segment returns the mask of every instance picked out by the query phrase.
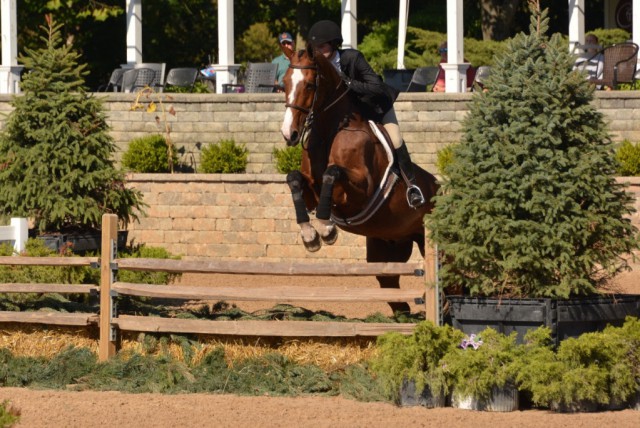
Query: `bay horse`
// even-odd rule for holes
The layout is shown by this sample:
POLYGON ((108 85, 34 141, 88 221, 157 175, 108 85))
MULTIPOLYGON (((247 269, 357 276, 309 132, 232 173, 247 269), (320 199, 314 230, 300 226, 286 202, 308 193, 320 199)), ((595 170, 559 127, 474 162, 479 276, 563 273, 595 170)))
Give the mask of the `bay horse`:
MULTIPOLYGON (((427 202, 418 209, 410 208, 406 198, 407 186, 394 163, 394 147, 380 142, 387 135, 381 125, 371 125, 338 72, 328 59, 308 45, 305 50, 296 52, 283 45, 282 50, 291 62, 284 78, 284 89, 286 100, 286 109, 281 131, 288 146, 303 145, 301 170, 288 173, 286 181, 292 193, 293 203, 303 242, 308 251, 318 251, 322 244, 331 245, 337 240, 338 227, 347 232, 366 236, 366 262, 408 262, 415 241, 424 258, 425 247, 424 216, 433 209, 432 197, 437 193, 438 185, 435 176, 414 165, 417 182, 427 202), (317 229, 311 225, 309 213, 316 209, 317 229)), ((399 276, 376 276, 382 288, 399 288, 399 276)), ((389 302, 393 311, 410 312, 409 304, 389 302)))

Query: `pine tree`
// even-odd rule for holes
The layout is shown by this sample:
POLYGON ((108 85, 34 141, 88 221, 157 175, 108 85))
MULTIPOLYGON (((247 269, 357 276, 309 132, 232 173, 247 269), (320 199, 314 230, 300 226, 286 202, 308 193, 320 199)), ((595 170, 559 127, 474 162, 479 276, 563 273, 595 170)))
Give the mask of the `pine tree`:
POLYGON ((79 54, 61 41, 60 26, 47 17, 47 27, 42 26, 44 48, 26 49, 26 54, 19 58, 29 72, 24 74, 21 84, 23 94, 12 99, 13 110, 0 137, 0 206, 4 215, 33 217, 37 230, 48 231, 99 229, 103 213, 115 213, 124 225, 137 218, 136 213, 143 205, 141 192, 125 188, 124 173, 115 168, 113 157, 116 148, 111 136, 101 101, 86 92, 84 85, 85 65, 78 64, 79 54))
POLYGON ((453 149, 454 160, 447 169, 441 195, 437 197, 434 211, 426 218, 433 242, 447 255, 441 273, 444 286, 463 286, 470 295, 528 297, 564 297, 593 294, 606 285, 613 276, 628 267, 622 256, 638 247, 637 230, 625 216, 633 212, 633 199, 614 178, 616 162, 613 147, 602 115, 591 104, 594 90, 582 74, 572 70, 573 59, 560 35, 546 36, 548 25, 547 13, 533 3, 530 34, 521 33, 511 40, 506 51, 497 58, 487 85, 488 91, 476 94, 470 103, 470 111, 463 124, 464 138, 453 149))

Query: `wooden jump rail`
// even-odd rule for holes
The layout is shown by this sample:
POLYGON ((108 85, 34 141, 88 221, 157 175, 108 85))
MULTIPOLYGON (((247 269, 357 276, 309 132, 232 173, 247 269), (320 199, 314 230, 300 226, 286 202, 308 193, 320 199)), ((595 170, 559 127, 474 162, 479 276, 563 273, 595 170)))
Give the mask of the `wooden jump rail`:
POLYGON ((101 257, 0 257, 0 265, 67 266, 100 266, 100 286, 81 284, 36 284, 14 283, 0 284, 0 293, 34 292, 41 293, 100 293, 100 313, 64 313, 0 311, 0 322, 36 323, 53 325, 84 326, 98 323, 100 332, 99 359, 103 361, 116 354, 117 330, 251 336, 318 337, 377 336, 391 330, 410 335, 416 324, 344 322, 265 321, 213 321, 118 315, 115 311, 114 299, 118 294, 164 298, 220 300, 289 302, 296 301, 327 302, 412 302, 423 298, 426 304, 426 318, 437 323, 439 304, 435 284, 435 260, 433 251, 428 251, 424 263, 375 263, 329 266, 325 264, 303 263, 268 263, 249 261, 195 261, 117 258, 117 215, 105 214, 103 218, 101 257), (425 275, 426 290, 374 289, 342 287, 295 287, 287 286, 239 288, 233 287, 206 287, 136 284, 115 281, 118 269, 183 273, 210 273, 303 276, 358 276, 425 275))
MULTIPOLYGON (((333 301, 348 302, 408 302, 425 298, 427 319, 438 322, 439 318, 436 286, 435 251, 427 251, 424 263, 375 263, 329 266, 325 264, 303 263, 269 263, 249 261, 191 261, 130 258, 118 259, 114 258, 117 227, 117 218, 113 215, 105 215, 103 219, 101 308, 113 308, 112 297, 119 294, 163 298, 226 300, 252 300, 281 302, 302 301, 325 302, 333 301), (208 273, 303 276, 360 276, 425 275, 426 291, 391 289, 362 289, 339 287, 254 287, 241 289, 232 287, 206 287, 136 284, 114 281, 114 271, 118 269, 144 271, 160 271, 176 273, 208 273)), ((116 327, 121 330, 251 336, 322 337, 376 336, 393 330, 408 335, 414 330, 416 324, 344 322, 262 321, 213 321, 118 315, 111 310, 101 310, 101 324, 100 359, 104 361, 116 353, 116 327)))
MULTIPOLYGON (((98 323, 98 314, 89 313, 30 312, 0 311, 0 322, 4 322, 74 326, 81 326, 94 325, 98 323)), ((96 293, 100 288, 96 285, 79 284, 27 283, 2 283, 0 287, 0 293, 39 293, 82 294, 96 293)), ((95 257, 34 257, 12 256, 0 256, 0 265, 9 266, 57 266, 62 267, 85 266, 97 266, 99 259, 95 257)))

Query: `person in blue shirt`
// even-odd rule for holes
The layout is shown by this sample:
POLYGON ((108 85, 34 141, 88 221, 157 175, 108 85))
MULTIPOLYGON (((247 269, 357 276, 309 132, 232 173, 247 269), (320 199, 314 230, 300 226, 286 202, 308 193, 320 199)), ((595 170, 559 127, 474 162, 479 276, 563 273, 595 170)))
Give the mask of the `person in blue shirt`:
MULTIPOLYGON (((289 66, 290 62, 288 58, 283 53, 277 57, 272 60, 272 63, 278 65, 276 76, 276 80, 275 84, 278 86, 280 93, 283 89, 283 78, 289 66)), ((278 35, 278 42, 281 46, 286 46, 291 50, 295 51, 295 44, 292 35, 288 32, 283 32, 278 35)))

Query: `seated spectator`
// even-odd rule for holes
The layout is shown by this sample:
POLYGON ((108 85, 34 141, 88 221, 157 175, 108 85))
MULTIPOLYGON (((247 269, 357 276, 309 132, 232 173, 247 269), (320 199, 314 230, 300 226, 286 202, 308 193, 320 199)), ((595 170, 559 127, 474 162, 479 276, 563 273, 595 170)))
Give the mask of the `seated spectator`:
POLYGON ((603 65, 604 59, 598 39, 594 34, 588 33, 585 38, 585 45, 579 46, 583 52, 579 52, 574 65, 574 70, 585 71, 588 80, 597 79, 601 79, 603 72, 603 65))
MULTIPOLYGON (((432 89, 433 92, 445 92, 445 71, 442 67, 442 64, 448 62, 448 55, 447 40, 440 45, 438 50, 441 56, 441 60, 439 64, 439 71, 437 76, 436 81, 432 89)), ((467 89, 470 90, 473 84, 475 76, 475 68, 470 65, 467 70, 466 74, 467 78, 467 89)), ((468 62, 465 57, 464 62, 468 62)))

